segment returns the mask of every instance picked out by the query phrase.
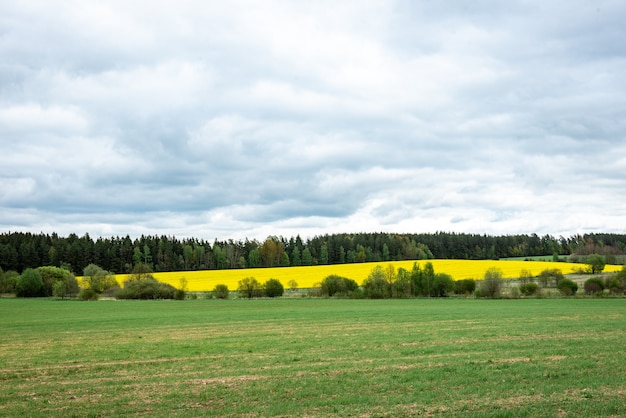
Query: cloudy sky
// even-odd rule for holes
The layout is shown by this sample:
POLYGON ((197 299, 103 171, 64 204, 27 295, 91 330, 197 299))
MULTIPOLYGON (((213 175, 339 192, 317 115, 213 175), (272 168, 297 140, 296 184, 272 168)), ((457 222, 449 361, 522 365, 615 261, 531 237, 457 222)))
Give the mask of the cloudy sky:
POLYGON ((626 232, 626 2, 621 0, 515 1, 206 1, 0 1, 0 231, 24 231, 97 236, 159 234, 210 239, 264 239, 268 234, 305 237, 334 232, 424 232, 447 231, 495 234, 536 233, 558 236, 589 232, 626 232))

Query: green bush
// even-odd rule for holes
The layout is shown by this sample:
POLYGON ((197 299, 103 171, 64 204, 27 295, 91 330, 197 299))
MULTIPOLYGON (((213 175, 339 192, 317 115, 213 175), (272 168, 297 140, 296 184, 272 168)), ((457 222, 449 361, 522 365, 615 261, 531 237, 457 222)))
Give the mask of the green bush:
POLYGON ((569 296, 573 295, 577 292, 578 288, 578 286, 576 283, 569 279, 564 278, 559 281, 557 285, 557 289, 564 295, 569 296))
POLYGON ((270 278, 265 282, 264 286, 265 296, 272 298, 275 297, 279 297, 283 296, 284 292, 284 287, 279 280, 274 278, 270 278))
POLYGON ((320 291, 322 296, 332 297, 333 296, 348 296, 356 290, 358 289, 358 284, 354 280, 336 275, 330 275, 322 280, 321 287, 320 291))
POLYGON ((43 282, 43 296, 71 297, 76 295, 79 290, 78 283, 74 275, 68 270, 63 268, 52 266, 37 267, 37 270, 41 275, 43 282), (63 283, 63 287, 56 284, 59 282, 63 283))
POLYGON ((184 300, 186 295, 186 291, 182 289, 176 289, 174 293, 174 299, 177 300, 184 300))
POLYGON ((113 273, 105 270, 98 266, 92 263, 85 267, 83 271, 83 279, 87 287, 92 289, 98 293, 102 293, 111 288, 120 286, 113 273))
POLYGON ((473 279, 461 279, 463 280, 456 281, 455 284, 455 293, 457 294, 461 294, 470 295, 475 292, 476 286, 476 281, 473 279))
POLYGON ((539 286, 535 283, 526 283, 519 286, 519 289, 522 295, 527 296, 532 296, 536 294, 539 288, 539 286))
POLYGON ((372 270, 368 276, 363 282, 363 289, 366 298, 375 299, 391 298, 391 287, 386 277, 385 272, 381 266, 377 265, 372 270))
POLYGON ((117 286, 113 286, 108 288, 101 293, 100 296, 104 297, 117 298, 117 294, 121 291, 121 287, 117 286))
POLYGON ((410 273, 404 268, 399 268, 396 275, 395 282, 393 283, 392 296, 394 298, 407 298, 412 296, 412 285, 410 273))
POLYGON ((412 292, 413 296, 430 296, 431 294, 430 288, 435 278, 435 271, 432 262, 426 262, 422 268, 418 263, 414 263, 412 270, 410 272, 410 276, 412 292))
POLYGON ((229 290, 227 285, 223 284, 218 284, 214 287, 213 292, 213 294, 216 298, 221 299, 228 299, 229 297, 229 290))
POLYGON ((490 267, 485 273, 484 279, 479 283, 476 293, 478 297, 494 298, 498 298, 500 297, 503 284, 503 274, 500 269, 495 267, 490 267))
POLYGON ((433 285, 430 290, 431 290, 431 296, 436 297, 443 297, 447 296, 454 291, 456 286, 454 281, 452 277, 445 273, 436 273, 435 276, 433 285))
POLYGON ((598 294, 603 292, 605 287, 604 281, 599 278, 596 277, 585 280, 584 287, 585 294, 598 294))
POLYGON ((610 290, 611 293, 616 295, 619 294, 626 294, 626 266, 622 271, 606 279, 606 288, 610 290))
POLYGON ((246 277, 238 282, 238 291, 241 297, 249 298, 258 297, 262 296, 263 290, 261 285, 256 278, 252 277, 246 277))
POLYGON ((44 296, 44 285, 43 280, 39 271, 31 268, 29 268, 24 270, 22 274, 19 277, 16 284, 16 295, 19 297, 39 297, 44 296))
POLYGON ((176 291, 174 287, 168 284, 159 282, 155 279, 151 277, 139 280, 127 281, 124 288, 117 293, 117 299, 141 299, 145 300, 150 299, 174 299, 176 291))
POLYGON ((545 269, 540 273, 539 277, 539 281, 544 288, 554 283, 554 286, 557 287, 559 281, 563 279, 564 275, 560 269, 545 269))
POLYGON ((99 295, 95 290, 91 288, 87 288, 80 291, 78 295, 79 299, 86 301, 95 301, 99 299, 99 295))
POLYGON ((16 293, 16 286, 20 275, 16 271, 10 270, 1 274, 0 275, 0 293, 16 293))

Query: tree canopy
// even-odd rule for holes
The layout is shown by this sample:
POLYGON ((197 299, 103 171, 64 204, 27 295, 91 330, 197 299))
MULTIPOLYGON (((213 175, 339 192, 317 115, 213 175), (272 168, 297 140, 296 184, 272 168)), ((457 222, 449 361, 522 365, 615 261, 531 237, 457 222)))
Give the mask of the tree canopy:
POLYGON ((355 233, 325 234, 304 240, 299 236, 288 238, 270 235, 265 241, 249 240, 208 241, 195 238, 179 239, 169 236, 114 237, 93 239, 87 234, 80 236, 74 234, 64 237, 54 234, 39 234, 11 232, 0 234, 0 268, 4 271, 22 272, 27 268, 46 266, 63 267, 79 276, 90 263, 101 266, 103 270, 116 274, 129 273, 139 264, 146 265, 155 272, 166 271, 329 264, 429 259, 434 258, 467 259, 485 259, 511 257, 549 256, 567 254, 583 257, 594 253, 603 256, 607 262, 614 262, 626 249, 626 234, 599 234, 577 235, 570 238, 532 235, 490 236, 486 235, 443 232, 425 234, 355 233))

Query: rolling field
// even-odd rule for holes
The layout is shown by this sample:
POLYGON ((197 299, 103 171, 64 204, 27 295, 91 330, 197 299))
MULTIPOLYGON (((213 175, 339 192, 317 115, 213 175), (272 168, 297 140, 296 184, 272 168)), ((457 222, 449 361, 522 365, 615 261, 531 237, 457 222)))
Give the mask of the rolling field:
MULTIPOLYGON (((262 283, 271 278, 276 278, 287 288, 290 280, 295 280, 300 288, 313 288, 329 275, 335 274, 352 279, 361 284, 376 265, 385 266, 392 263, 396 268, 411 270, 415 260, 387 262, 343 264, 297 267, 213 270, 155 273, 154 275, 157 280, 179 287, 181 278, 186 278, 189 291, 211 291, 218 284, 226 284, 231 291, 237 289, 239 280, 252 276, 262 283)), ((432 262, 436 273, 449 273, 455 280, 459 280, 468 278, 481 279, 488 268, 496 267, 502 270, 505 278, 518 278, 522 269, 528 270, 535 276, 545 269, 559 268, 565 275, 586 267, 584 264, 537 261, 506 261, 484 260, 440 260, 418 260, 422 266, 427 262, 432 262)), ((607 265, 604 271, 608 272, 621 270, 622 266, 613 266, 607 265)), ((127 279, 128 275, 117 275, 117 280, 121 284, 127 279)))
POLYGON ((584 416, 626 416, 626 299, 475 300, 453 299, 367 300, 288 299, 270 300, 124 301, 77 302, 46 299, 0 299, 0 314, 3 320, 0 336, 0 416, 58 417, 75 416, 146 416, 173 417, 218 416, 344 417, 461 416, 465 417, 584 416))

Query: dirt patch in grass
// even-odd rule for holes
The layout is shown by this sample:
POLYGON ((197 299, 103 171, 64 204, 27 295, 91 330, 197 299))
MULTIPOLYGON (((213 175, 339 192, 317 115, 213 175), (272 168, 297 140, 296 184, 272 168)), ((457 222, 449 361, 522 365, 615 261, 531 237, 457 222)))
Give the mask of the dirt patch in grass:
POLYGON ((515 358, 509 358, 495 359, 494 358, 493 363, 503 363, 507 364, 522 363, 530 363, 531 359, 527 357, 517 357, 515 358))
POLYGON ((200 385, 204 386, 209 385, 217 385, 217 384, 229 386, 235 386, 241 383, 266 379, 268 377, 256 375, 245 375, 243 376, 230 376, 210 378, 198 379, 194 379, 188 382, 189 384, 194 385, 200 385))

